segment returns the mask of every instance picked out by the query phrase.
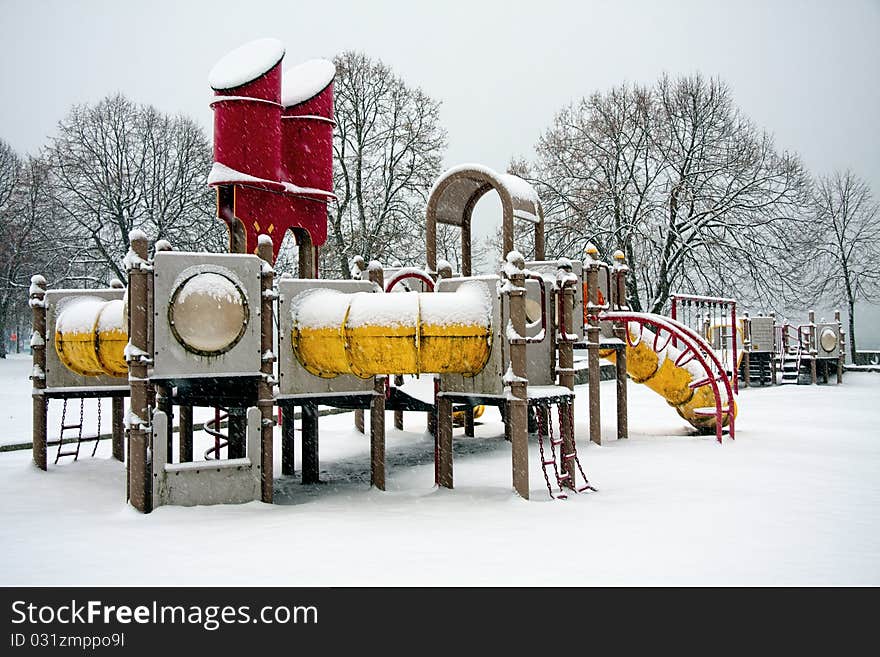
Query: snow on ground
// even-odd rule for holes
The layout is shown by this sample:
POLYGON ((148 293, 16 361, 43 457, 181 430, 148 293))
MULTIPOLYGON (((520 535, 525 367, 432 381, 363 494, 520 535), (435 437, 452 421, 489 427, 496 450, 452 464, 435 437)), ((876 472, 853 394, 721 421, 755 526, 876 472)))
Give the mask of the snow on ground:
MULTIPOLYGON (((661 399, 642 386, 630 385, 630 440, 614 441, 614 382, 602 382, 604 446, 586 444, 585 388, 578 387, 576 430, 582 462, 599 492, 550 502, 539 467, 536 442, 531 442, 531 502, 518 499, 510 489, 510 456, 496 409, 488 409, 471 440, 455 431, 455 491, 433 488, 432 441, 424 432, 424 415, 406 413, 406 432, 388 430, 388 492, 369 490, 369 439, 353 431, 351 414, 321 418, 322 485, 302 486, 295 477, 276 479, 277 504, 186 508, 164 507, 145 517, 124 504, 124 466, 109 458, 109 441, 102 442, 96 459, 68 460, 42 474, 31 465, 29 451, 0 453, 0 545, 4 556, 0 584, 332 585, 787 584, 880 584, 880 493, 876 484, 880 455, 877 433, 880 375, 850 372, 843 386, 786 386, 742 391, 736 441, 717 446, 712 437, 696 436, 661 399)), ((29 385, 20 359, 0 360, 0 435, 5 443, 26 442, 30 429, 29 385)), ((276 476, 280 475, 280 447, 276 441, 276 476)))

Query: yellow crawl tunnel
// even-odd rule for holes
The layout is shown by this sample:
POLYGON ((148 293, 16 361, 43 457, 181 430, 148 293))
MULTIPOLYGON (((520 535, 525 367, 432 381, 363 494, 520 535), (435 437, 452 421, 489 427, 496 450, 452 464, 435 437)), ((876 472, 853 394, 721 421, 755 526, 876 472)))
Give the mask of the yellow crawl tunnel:
POLYGON ((123 299, 106 300, 91 296, 71 297, 59 309, 56 320, 54 338, 56 352, 62 364, 71 371, 81 376, 93 376, 108 375, 114 377, 127 377, 128 369, 124 354, 128 338, 123 299))
POLYGON ((462 285, 453 292, 411 293, 345 293, 328 289, 309 290, 298 295, 292 303, 293 322, 292 343, 295 356, 308 372, 329 379, 342 374, 352 374, 364 378, 382 374, 397 375, 432 373, 453 373, 474 376, 486 366, 491 350, 491 301, 488 290, 482 283, 474 281, 462 285))

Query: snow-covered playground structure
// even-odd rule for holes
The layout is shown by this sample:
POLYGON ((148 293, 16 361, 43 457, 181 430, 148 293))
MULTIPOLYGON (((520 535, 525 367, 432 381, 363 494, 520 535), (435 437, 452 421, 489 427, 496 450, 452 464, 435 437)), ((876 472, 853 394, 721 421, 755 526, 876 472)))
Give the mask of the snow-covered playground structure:
POLYGON ((319 405, 370 412, 371 485, 385 489, 385 410, 427 412, 435 441, 435 483, 453 488, 453 411, 465 414, 464 435, 473 435, 473 408, 488 405, 500 407, 511 450, 512 485, 517 494, 529 498, 528 437, 535 432, 541 448, 541 465, 551 497, 593 489, 578 459, 574 419, 575 349, 587 350, 589 439, 599 443, 599 362, 603 357, 616 363, 618 438, 627 437, 627 377, 649 386, 697 429, 735 436, 734 369, 700 332, 672 318, 631 311, 627 301, 627 266, 620 251, 607 264, 590 248, 583 259, 545 257, 543 209, 537 192, 526 180, 478 165, 464 164, 442 173, 431 191, 426 208, 426 269, 397 269, 370 262, 359 280, 324 280, 317 277, 320 248, 327 236, 327 203, 332 197, 333 65, 319 59, 281 73, 284 47, 268 38, 233 51, 212 70, 215 151, 208 184, 216 188, 218 215, 229 226, 229 254, 177 252, 164 240, 151 247, 147 235, 134 230, 126 259, 127 285, 104 290, 46 290, 44 278, 34 277, 30 293, 34 317, 34 462, 47 468, 47 403, 53 398, 113 397, 114 456, 127 462, 127 500, 143 513, 165 504, 189 505, 273 500, 274 475, 273 432, 277 408, 282 416, 282 475, 293 474, 294 408, 302 409, 302 481, 315 483, 319 477, 319 405), (497 192, 502 206, 502 250, 498 274, 474 276, 471 261, 471 215, 479 198, 497 192), (193 406, 219 409, 208 431, 218 439, 200 460, 193 455, 193 406), (437 224, 461 229, 461 272, 437 258, 437 224), (277 275, 272 266, 287 230, 294 232, 299 250, 298 276, 277 275), (514 245, 515 221, 534 226, 534 260, 526 261, 514 245), (434 388, 427 397, 413 392, 403 376, 430 378, 434 388), (395 284, 406 279, 416 280, 421 291, 396 292, 395 284), (180 449, 175 456, 171 434, 177 416, 180 449), (123 413, 122 398, 130 397, 130 411, 123 413), (221 410, 227 422, 227 434, 221 433, 221 410))

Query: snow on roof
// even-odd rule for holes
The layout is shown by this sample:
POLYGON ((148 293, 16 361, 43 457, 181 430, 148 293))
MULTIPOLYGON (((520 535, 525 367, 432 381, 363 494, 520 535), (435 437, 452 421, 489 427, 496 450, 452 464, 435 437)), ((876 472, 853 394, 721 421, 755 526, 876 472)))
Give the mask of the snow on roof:
POLYGON ((452 167, 443 172, 436 180, 429 192, 428 197, 430 198, 434 194, 436 189, 441 182, 453 174, 463 171, 475 171, 483 174, 489 177, 496 179, 500 178, 500 174, 491 168, 481 164, 475 163, 464 163, 452 167))
POLYGON ((306 187, 301 187, 292 183, 265 179, 257 177, 238 171, 219 162, 214 162, 208 176, 207 185, 246 183, 268 184, 274 186, 281 185, 287 193, 320 196, 331 198, 336 198, 335 194, 329 191, 306 187))
POLYGON ((332 62, 325 59, 313 59, 283 71, 281 99, 283 107, 295 106, 312 98, 325 89, 334 80, 336 69, 332 62))
POLYGON ((511 195, 521 200, 537 204, 539 200, 538 194, 532 185, 527 181, 513 174, 502 174, 500 177, 504 184, 507 188, 511 195))
POLYGON ((216 90, 221 90, 235 88, 255 80, 273 68, 283 57, 285 53, 284 45, 280 40, 272 38, 262 38, 247 43, 230 52, 219 60, 211 70, 208 77, 209 85, 216 90))

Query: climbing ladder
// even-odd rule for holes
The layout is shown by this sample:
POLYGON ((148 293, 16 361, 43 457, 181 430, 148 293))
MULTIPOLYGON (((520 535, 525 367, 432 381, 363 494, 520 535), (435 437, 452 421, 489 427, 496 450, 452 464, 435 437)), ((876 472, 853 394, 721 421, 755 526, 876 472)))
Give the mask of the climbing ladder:
MULTIPOLYGON (((576 492, 597 491, 589 482, 579 460, 573 431, 569 431, 572 438, 572 452, 567 454, 563 452, 563 415, 560 408, 556 410, 559 420, 559 428, 558 437, 554 434, 552 412, 553 405, 549 404, 536 407, 537 433, 541 463, 545 482, 551 499, 567 499, 569 492, 576 492), (571 481, 568 465, 573 461, 583 480, 583 485, 579 486, 576 481, 571 481), (554 492, 548 468, 552 469, 558 491, 554 492), (545 438, 549 443, 550 457, 547 456, 545 448, 545 438)), ((570 420, 573 416, 573 401, 559 403, 569 406, 567 416, 570 420)))
POLYGON ((57 440, 48 442, 49 446, 57 446, 54 464, 58 464, 60 458, 67 456, 74 456, 74 461, 78 460, 81 446, 86 442, 95 442, 91 456, 95 456, 100 439, 101 419, 101 398, 97 399, 98 420, 97 431, 93 433, 84 434, 84 398, 80 398, 79 420, 75 423, 68 423, 67 412, 69 398, 65 397, 63 403, 60 432, 57 440), (75 448, 64 450, 63 445, 73 444, 73 440, 65 440, 65 432, 76 431, 75 448))

